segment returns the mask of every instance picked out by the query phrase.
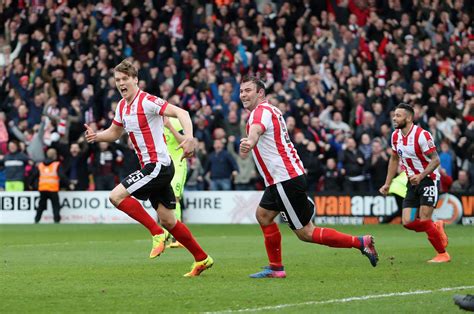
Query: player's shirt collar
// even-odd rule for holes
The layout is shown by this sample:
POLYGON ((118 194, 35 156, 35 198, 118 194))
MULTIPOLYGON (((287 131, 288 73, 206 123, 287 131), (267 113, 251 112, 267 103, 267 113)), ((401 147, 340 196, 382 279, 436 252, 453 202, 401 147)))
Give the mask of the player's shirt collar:
POLYGON ((130 106, 132 103, 133 105, 133 103, 139 94, 140 94, 141 90, 138 88, 137 92, 133 99, 130 103, 127 103, 127 101, 125 98, 125 102, 126 106, 130 106))
POLYGON ((409 130, 409 132, 405 135, 404 135, 402 130, 400 128, 400 132, 402 136, 406 138, 407 137, 410 135, 415 126, 414 122, 409 130))
POLYGON ((257 104, 257 105, 254 110, 260 106, 263 105, 270 105, 270 104, 267 99, 264 99, 264 100, 257 104))

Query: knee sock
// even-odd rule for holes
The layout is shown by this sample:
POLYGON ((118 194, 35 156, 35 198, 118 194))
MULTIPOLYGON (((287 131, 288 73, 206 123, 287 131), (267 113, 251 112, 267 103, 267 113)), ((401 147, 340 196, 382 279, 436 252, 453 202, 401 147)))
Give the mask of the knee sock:
POLYGON ((169 231, 174 237, 178 241, 193 255, 196 261, 201 261, 207 258, 208 255, 204 252, 198 243, 195 239, 190 231, 186 226, 186 225, 179 221, 177 221, 176 225, 169 231))
POLYGON ((314 243, 322 244, 330 247, 343 248, 354 248, 361 249, 361 243, 358 237, 338 232, 335 229, 315 227, 312 237, 314 243))
POLYGON ((416 232, 426 232, 428 239, 432 245, 438 253, 444 253, 445 249, 442 244, 441 236, 436 228, 436 227, 432 220, 425 220, 415 219, 415 220, 403 226, 409 230, 413 230, 416 232))
POLYGON ((423 229, 426 227, 425 225, 420 223, 421 221, 418 219, 416 219, 411 222, 407 224, 403 224, 404 228, 415 231, 416 232, 422 232, 426 231, 423 229))
POLYGON ((281 250, 281 235, 277 223, 272 224, 267 226, 260 225, 264 235, 264 241, 270 267, 275 270, 279 270, 283 267, 282 263, 281 250))
POLYGON ((125 213, 135 220, 141 223, 145 227, 149 230, 152 236, 163 233, 163 229, 157 224, 156 220, 151 217, 144 209, 140 203, 134 198, 129 196, 120 203, 117 208, 125 213))

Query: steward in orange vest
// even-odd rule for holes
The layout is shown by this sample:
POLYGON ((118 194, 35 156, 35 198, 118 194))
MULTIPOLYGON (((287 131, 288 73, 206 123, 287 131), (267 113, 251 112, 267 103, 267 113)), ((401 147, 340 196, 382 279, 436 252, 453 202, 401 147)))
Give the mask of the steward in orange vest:
POLYGON ((57 157, 57 153, 54 148, 50 148, 46 153, 47 157, 44 161, 38 164, 36 170, 32 175, 32 180, 38 179, 38 190, 40 193, 40 197, 39 204, 37 208, 37 213, 35 217, 35 223, 39 222, 43 213, 47 208, 47 200, 50 199, 52 204, 53 212, 53 218, 55 223, 59 223, 61 219, 59 212, 60 210, 59 196, 60 182, 62 181, 68 184, 70 189, 74 190, 74 186, 69 184, 69 179, 64 175, 59 161, 56 161, 57 157))
POLYGON ((55 161, 48 164, 42 162, 38 165, 39 175, 38 191, 57 192, 59 191, 60 183, 60 178, 58 172, 58 170, 60 163, 59 161, 55 161))

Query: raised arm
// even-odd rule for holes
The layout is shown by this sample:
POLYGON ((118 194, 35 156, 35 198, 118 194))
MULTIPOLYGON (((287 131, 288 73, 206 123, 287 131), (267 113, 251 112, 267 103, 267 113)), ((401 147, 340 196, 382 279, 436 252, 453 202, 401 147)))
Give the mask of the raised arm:
POLYGON ((9 124, 10 129, 13 134, 19 141, 24 142, 26 141, 26 137, 25 136, 18 128, 13 121, 10 121, 9 124))

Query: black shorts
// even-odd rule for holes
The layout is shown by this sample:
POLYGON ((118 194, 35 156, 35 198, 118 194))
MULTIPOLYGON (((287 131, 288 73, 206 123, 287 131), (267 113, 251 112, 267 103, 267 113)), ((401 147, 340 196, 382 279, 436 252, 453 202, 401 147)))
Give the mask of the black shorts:
POLYGON ((160 202, 168 209, 175 209, 176 205, 176 201, 173 190, 171 186, 171 181, 174 175, 174 166, 172 162, 169 166, 165 166, 159 163, 152 163, 146 164, 143 168, 132 173, 122 180, 121 184, 125 187, 130 194, 136 198, 142 200, 149 200, 153 208, 157 209, 160 202))
POLYGON ((307 225, 312 219, 315 213, 315 207, 313 201, 306 195, 307 186, 305 174, 292 179, 269 186, 265 190, 261 200, 259 206, 265 209, 275 211, 279 211, 283 220, 288 223, 291 229, 300 229, 307 225))
POLYGON ((424 178, 419 185, 413 186, 408 180, 407 187, 407 193, 405 198, 403 201, 403 208, 418 208, 423 205, 426 206, 436 207, 439 197, 439 181, 434 181, 429 178, 424 178))

